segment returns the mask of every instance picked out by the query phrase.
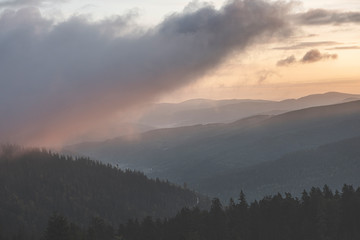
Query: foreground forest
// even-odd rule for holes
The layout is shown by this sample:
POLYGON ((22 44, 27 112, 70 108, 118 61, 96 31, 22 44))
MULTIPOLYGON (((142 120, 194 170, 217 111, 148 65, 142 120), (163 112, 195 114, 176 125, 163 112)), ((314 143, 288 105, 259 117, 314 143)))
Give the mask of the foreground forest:
POLYGON ((166 181, 148 179, 143 173, 131 171, 124 171, 112 166, 82 158, 75 159, 44 150, 32 149, 23 149, 17 146, 3 146, 0 150, 0 235, 9 237, 16 233, 21 235, 25 235, 27 239, 36 239, 40 237, 50 215, 54 212, 58 212, 80 226, 86 225, 91 218, 98 217, 115 226, 126 221, 130 218, 136 217, 141 219, 147 216, 161 217, 161 218, 173 216, 183 207, 195 207, 205 208, 210 205, 210 201, 201 195, 182 187, 176 186, 166 181))
MULTIPOLYGON (((360 187, 356 191, 351 185, 344 185, 342 192, 333 192, 325 185, 323 189, 313 188, 308 192, 304 191, 300 199, 292 197, 290 194, 269 196, 259 201, 255 201, 250 204, 246 201, 245 195, 242 191, 237 202, 231 201, 225 208, 217 198, 213 199, 210 210, 201 210, 197 207, 193 208, 183 208, 174 218, 156 219, 148 217, 141 220, 133 219, 128 220, 126 224, 115 226, 109 224, 101 218, 91 218, 87 227, 80 227, 58 213, 52 214, 49 218, 47 226, 43 231, 42 240, 113 240, 117 239, 128 240, 257 240, 351 240, 360 239, 360 187)), ((26 236, 17 234, 13 239, 30 239, 26 236)))
POLYGON ((15 146, 0 147, 0 240, 113 240, 117 239, 128 240, 287 240, 349 240, 360 239, 360 188, 355 189, 350 185, 344 185, 341 191, 332 191, 326 184, 323 189, 313 187, 308 192, 304 191, 300 197, 294 197, 289 193, 266 196, 261 200, 248 203, 244 193, 240 193, 238 200, 230 200, 227 206, 223 206, 219 198, 214 198, 212 203, 205 197, 188 189, 171 184, 166 181, 148 179, 143 173, 123 170, 84 158, 75 159, 44 150, 32 149, 25 149, 15 146))

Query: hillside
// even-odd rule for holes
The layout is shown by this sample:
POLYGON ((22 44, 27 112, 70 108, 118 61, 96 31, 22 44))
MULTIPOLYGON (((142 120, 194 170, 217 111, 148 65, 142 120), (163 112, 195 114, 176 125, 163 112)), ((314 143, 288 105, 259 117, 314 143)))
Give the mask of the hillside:
POLYGON ((360 99, 360 95, 332 92, 321 94, 316 94, 307 96, 297 99, 289 99, 281 101, 252 100, 246 99, 220 100, 194 99, 179 103, 163 103, 154 105, 150 109, 140 120, 141 123, 158 128, 187 126, 199 124, 218 123, 229 123, 239 119, 257 115, 275 115, 290 111, 297 110, 310 107, 328 105, 358 100, 360 99))
POLYGON ((120 138, 97 143, 85 143, 67 147, 71 151, 88 155, 96 159, 126 167, 140 170, 153 177, 161 177, 181 184, 186 182, 192 187, 200 191, 203 190, 198 183, 215 176, 226 174, 231 170, 244 168, 264 162, 272 161, 292 152, 316 147, 348 138, 360 136, 360 100, 347 103, 303 109, 275 116, 258 116, 244 119, 228 124, 212 124, 150 131, 143 134, 135 141, 130 141, 120 138))
POLYGON ((76 160, 46 151, 21 149, 18 147, 9 146, 1 148, 0 161, 0 223, 2 235, 11 234, 19 231, 23 231, 38 237, 42 231, 50 215, 55 211, 60 213, 79 225, 87 224, 91 217, 100 217, 115 226, 131 218, 142 218, 150 215, 154 217, 168 217, 174 215, 180 208, 197 206, 202 207, 207 207, 207 199, 191 191, 163 181, 149 179, 142 173, 130 171, 124 171, 83 158, 76 159, 76 160))
POLYGON ((151 240, 180 240, 185 239, 228 240, 232 239, 253 240, 317 240, 321 239, 334 240, 349 240, 360 239, 360 188, 355 189, 351 186, 344 185, 341 192, 337 191, 333 192, 326 184, 322 189, 313 187, 309 190, 303 192, 301 198, 295 198, 290 194, 267 196, 260 200, 248 203, 242 194, 239 200, 231 201, 228 206, 223 207, 218 199, 214 199, 210 211, 200 211, 196 209, 184 209, 173 218, 163 222, 155 222, 150 219, 139 224, 135 224, 132 222, 119 228, 119 237, 130 240, 146 239, 151 240))
POLYGON ((233 169, 226 173, 215 176, 202 182, 201 189, 211 195, 220 197, 224 199, 237 195, 240 189, 244 190, 250 199, 259 198, 279 192, 289 192, 298 196, 304 189, 308 189, 313 186, 320 187, 326 184, 333 188, 340 188, 345 183, 360 186, 360 137, 356 137, 337 142, 320 146, 314 149, 304 150, 285 155, 277 160, 257 165, 242 169, 233 169))

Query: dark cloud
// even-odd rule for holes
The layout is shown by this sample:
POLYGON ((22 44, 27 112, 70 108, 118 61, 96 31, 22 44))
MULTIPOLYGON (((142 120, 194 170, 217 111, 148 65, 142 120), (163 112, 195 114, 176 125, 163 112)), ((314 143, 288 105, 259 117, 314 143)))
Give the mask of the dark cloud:
POLYGON ((280 60, 277 62, 277 66, 286 66, 296 63, 296 59, 294 55, 290 56, 284 59, 280 60))
POLYGON ((360 22, 360 12, 342 12, 330 10, 322 9, 313 9, 303 13, 302 13, 295 15, 295 19, 301 24, 306 25, 318 25, 337 24, 352 23, 359 24, 360 22))
POLYGON ((28 8, 17 11, 5 11, 0 17, 0 133, 0 141, 46 143, 67 139, 77 135, 111 117, 116 113, 123 112, 135 105, 150 101, 162 94, 188 84, 212 70, 234 53, 240 52, 255 43, 267 42, 274 38, 287 36, 290 32, 286 18, 290 6, 281 2, 271 3, 260 0, 231 1, 218 10, 208 5, 198 9, 171 15, 156 27, 147 31, 139 29, 131 31, 126 16, 99 22, 92 22, 80 17, 75 17, 56 24, 42 17, 35 8, 28 8))
POLYGON ((322 46, 329 46, 342 44, 342 43, 331 41, 319 41, 317 42, 302 42, 294 45, 281 47, 274 48, 272 49, 279 50, 292 50, 301 49, 317 47, 322 46))
POLYGON ((323 53, 325 54, 320 53, 320 51, 316 49, 314 49, 309 51, 303 56, 303 57, 301 61, 303 63, 311 63, 323 60, 330 59, 337 59, 338 55, 336 54, 331 54, 323 53))

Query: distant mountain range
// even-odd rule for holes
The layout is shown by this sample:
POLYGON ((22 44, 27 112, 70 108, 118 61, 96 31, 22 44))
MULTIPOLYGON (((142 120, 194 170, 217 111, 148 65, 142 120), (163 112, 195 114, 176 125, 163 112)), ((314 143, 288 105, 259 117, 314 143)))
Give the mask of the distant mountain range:
MULTIPOLYGON (((287 189, 297 191, 305 184, 283 186, 276 183, 267 186, 266 176, 276 176, 279 172, 275 166, 267 168, 262 165, 283 159, 290 154, 300 151, 307 151, 328 144, 351 138, 360 136, 360 101, 347 102, 345 97, 345 103, 326 106, 314 107, 293 111, 274 116, 262 115, 250 117, 230 123, 199 125, 185 127, 154 130, 141 134, 137 140, 130 141, 119 138, 102 142, 84 143, 66 147, 69 151, 88 155, 94 158, 126 168, 136 169, 146 172, 147 176, 166 179, 178 183, 188 183, 190 187, 205 193, 218 196, 226 200, 244 188, 253 197, 262 197, 266 193, 287 189), (257 185, 241 184, 246 182, 241 176, 251 170, 253 174, 247 175, 248 183, 260 183, 257 185), (271 171, 257 174, 257 167, 271 171)), ((316 95, 291 102, 315 102, 308 99, 320 99, 333 93, 322 95, 316 95)), ((339 186, 345 183, 338 176, 339 186)), ((317 185, 315 180, 309 185, 317 185)), ((305 167, 305 171, 314 171, 305 167)), ((326 175, 320 178, 326 181, 326 175)), ((305 177, 304 181, 308 181, 305 177)))
POLYGON ((360 100, 360 95, 334 92, 329 92, 324 94, 316 94, 297 99, 289 99, 281 101, 256 100, 250 99, 235 99, 221 100, 199 99, 192 99, 179 103, 162 103, 148 106, 140 119, 136 121, 131 121, 123 122, 120 120, 114 121, 109 124, 91 130, 71 140, 70 144, 80 143, 86 141, 101 141, 122 136, 126 136, 135 135, 155 129, 197 125, 199 124, 220 123, 229 123, 244 118, 257 115, 276 115, 290 111, 315 106, 327 105, 352 101, 360 100))
POLYGON ((297 99, 289 99, 281 101, 254 100, 248 99, 215 100, 203 99, 194 99, 179 103, 163 103, 152 106, 143 116, 139 121, 142 124, 156 128, 187 126, 199 124, 218 123, 229 123, 239 119, 256 115, 275 115, 289 111, 301 109, 309 107, 328 105, 357 100, 360 100, 360 95, 334 92, 329 92, 324 94, 317 94, 311 95, 297 99))

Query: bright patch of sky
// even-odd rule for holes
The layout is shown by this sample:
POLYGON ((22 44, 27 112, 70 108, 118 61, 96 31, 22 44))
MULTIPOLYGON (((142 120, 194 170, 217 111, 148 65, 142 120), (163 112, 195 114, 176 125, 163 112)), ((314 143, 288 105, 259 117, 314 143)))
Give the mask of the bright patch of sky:
POLYGON ((358 0, 310 0, 303 0, 301 1, 306 9, 315 8, 321 8, 339 10, 349 10, 347 11, 355 10, 359 10, 360 5, 360 1, 358 0))
MULTIPOLYGON (((185 1, 171 0, 167 1, 163 0, 149 0, 145 1, 135 0, 116 1, 112 0, 100 1, 95 0, 91 1, 87 0, 70 1, 70 0, 60 5, 51 6, 50 4, 43 7, 43 13, 50 17, 52 16, 66 18, 73 15, 86 15, 90 16, 94 19, 100 19, 115 15, 122 15, 130 12, 138 14, 138 21, 141 25, 150 26, 155 25, 163 20, 164 17, 175 12, 180 12, 188 5, 190 1, 185 1)), ((211 2, 217 7, 221 5, 226 1, 220 0, 211 2)))
MULTIPOLYGON (((172 13, 181 11, 192 1, 168 0, 149 0, 145 1, 139 0, 125 0, 121 1, 109 0, 102 1, 96 0, 88 1, 90 0, 80 0, 74 1, 70 0, 63 4, 62 5, 62 10, 66 16, 74 14, 91 14, 97 18, 102 18, 111 15, 115 15, 130 11, 137 11, 141 22, 149 24, 154 24, 161 21, 163 18, 172 13)), ((299 5, 299 10, 305 10, 315 8, 320 8, 344 10, 352 10, 359 8, 360 0, 303 0, 301 1, 296 1, 299 5)), ((214 4, 217 8, 224 4, 227 0, 216 0, 214 1, 204 1, 214 4)), ((51 5, 47 5, 47 11, 52 10, 51 5)))
MULTIPOLYGON (((175 12, 181 12, 189 3, 200 2, 207 2, 219 7, 229 1, 225 0, 202 1, 160 0, 149 0, 145 1, 141 0, 124 0, 120 1, 112 0, 76 0, 53 1, 46 0, 37 6, 41 9, 44 16, 56 19, 60 21, 74 15, 86 15, 94 20, 106 18, 110 16, 126 14, 130 12, 137 15, 137 22, 143 26, 153 26, 160 22, 167 16, 175 12)), ((309 9, 320 8, 341 10, 349 11, 360 8, 360 0, 303 0, 301 1, 291 1, 297 3, 297 7, 293 10, 298 11, 305 11, 309 9)), ((0 0, 0 3, 7 2, 12 2, 9 0, 0 0)), ((28 5, 32 2, 37 2, 32 0, 28 5)), ((274 2, 276 0, 270 0, 274 2)))

